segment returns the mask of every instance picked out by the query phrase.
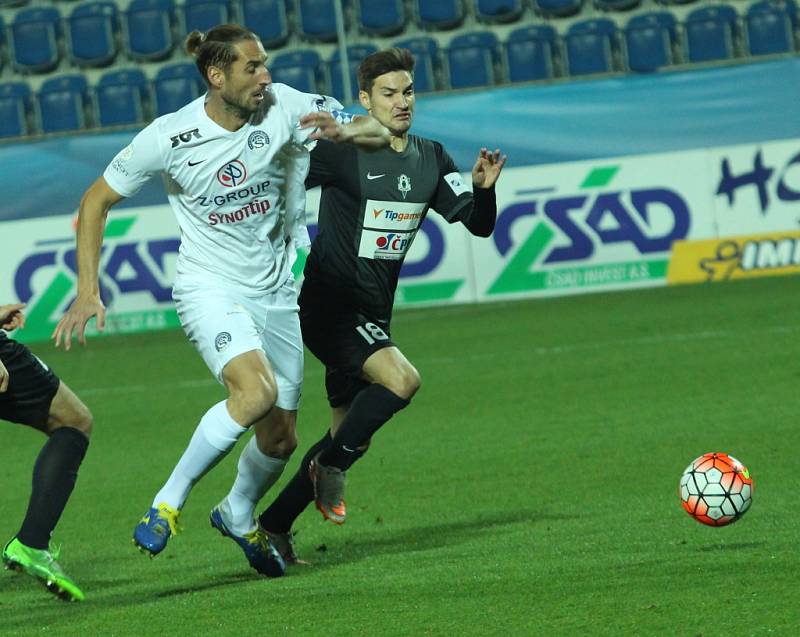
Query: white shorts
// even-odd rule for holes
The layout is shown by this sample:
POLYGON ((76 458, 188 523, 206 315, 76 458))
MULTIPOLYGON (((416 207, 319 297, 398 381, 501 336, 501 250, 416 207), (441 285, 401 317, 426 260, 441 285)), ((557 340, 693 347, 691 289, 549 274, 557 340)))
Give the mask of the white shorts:
POLYGON ((189 284, 177 285, 173 291, 177 312, 185 332, 219 382, 223 383, 223 369, 233 358, 249 351, 262 350, 272 366, 278 389, 277 406, 286 410, 297 410, 302 387, 303 369, 303 346, 298 313, 297 295, 294 283, 291 279, 276 292, 259 297, 249 297, 237 291, 205 285, 201 287, 189 284))

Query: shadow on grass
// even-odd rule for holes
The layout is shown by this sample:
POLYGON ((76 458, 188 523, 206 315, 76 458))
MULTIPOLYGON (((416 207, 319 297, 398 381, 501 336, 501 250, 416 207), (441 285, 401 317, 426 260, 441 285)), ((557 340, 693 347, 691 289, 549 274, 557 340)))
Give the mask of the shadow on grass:
POLYGON ((764 541, 760 541, 756 542, 753 541, 749 542, 740 542, 724 544, 720 543, 698 547, 696 550, 706 552, 725 551, 749 549, 760 548, 768 543, 764 541))
POLYGON ((534 511, 517 510, 499 512, 489 515, 481 515, 475 518, 458 520, 436 524, 421 525, 397 531, 379 530, 357 540, 350 540, 344 536, 341 544, 335 548, 339 558, 334 561, 316 561, 312 555, 307 556, 313 563, 311 569, 292 570, 291 574, 309 573, 337 566, 341 563, 351 563, 381 555, 428 551, 463 543, 479 537, 487 537, 505 532, 503 527, 525 523, 530 523, 540 525, 550 521, 560 521, 580 518, 578 515, 545 513, 534 511))

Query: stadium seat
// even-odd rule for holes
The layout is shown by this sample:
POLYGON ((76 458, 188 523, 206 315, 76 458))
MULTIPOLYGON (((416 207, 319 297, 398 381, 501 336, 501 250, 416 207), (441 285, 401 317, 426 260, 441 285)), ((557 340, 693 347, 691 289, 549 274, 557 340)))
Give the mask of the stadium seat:
POLYGON ((30 0, 0 0, 0 9, 19 7, 29 4, 30 0))
POLYGON ((545 17, 569 17, 578 14, 582 8, 583 0, 532 0, 534 6, 539 13, 545 17))
POLYGON ((321 77, 322 62, 319 53, 311 49, 305 50, 295 50, 289 53, 280 55, 268 62, 269 68, 273 81, 286 84, 300 91, 308 93, 321 93, 322 84, 321 77))
POLYGON ((129 54, 133 59, 144 61, 162 60, 168 57, 174 46, 172 28, 175 22, 175 9, 173 0, 132 0, 128 7, 124 27, 126 41, 129 54))
POLYGON ((159 116, 176 111, 201 95, 206 91, 206 86, 200 75, 196 66, 191 63, 177 63, 162 67, 158 72, 153 82, 155 98, 155 115, 159 116))
POLYGON ((134 124, 145 121, 145 102, 147 94, 147 81, 143 73, 137 69, 123 69, 110 72, 103 75, 95 88, 95 101, 97 109, 97 121, 101 127, 134 124))
POLYGON ((455 28, 459 26, 463 23, 465 16, 464 6, 461 0, 415 0, 416 10, 419 23, 422 28, 431 29, 439 29, 443 30, 455 28))
POLYGON ((494 69, 494 61, 498 45, 497 37, 491 31, 466 33, 453 38, 448 45, 447 57, 449 74, 449 84, 453 89, 484 86, 489 86, 495 84, 494 69))
POLYGON ((30 109, 30 99, 31 93, 28 85, 22 82, 7 82, 0 85, 0 137, 14 137, 28 134, 29 128, 26 114, 30 109))
POLYGON ((112 2, 89 2, 75 7, 68 19, 69 54, 73 64, 80 66, 105 66, 113 61, 117 53, 118 15, 117 6, 112 2))
POLYGON ((345 103, 353 101, 357 98, 359 89, 357 77, 357 70, 359 65, 364 58, 378 50, 374 45, 368 44, 355 44, 348 47, 349 68, 351 85, 351 95, 349 98, 345 97, 344 84, 342 72, 342 66, 338 49, 334 53, 330 62, 330 83, 332 96, 345 103))
POLYGON ((46 133, 80 130, 86 128, 86 123, 85 109, 88 104, 87 81, 82 75, 62 75, 45 81, 41 86, 37 97, 40 123, 42 131, 46 133))
POLYGON ((59 62, 58 39, 61 35, 60 14, 54 7, 23 9, 17 12, 11 25, 9 32, 10 57, 17 71, 24 72, 47 72, 56 68, 59 62))
POLYGON ((259 36, 265 48, 270 49, 279 48, 286 43, 290 35, 286 12, 285 0, 241 0, 242 23, 259 36))
POLYGON ((512 22, 518 20, 522 15, 524 8, 521 0, 474 0, 475 14, 479 21, 494 23, 512 22))
POLYGON ((745 19, 748 44, 748 49, 751 55, 762 55, 787 53, 795 50, 791 19, 788 13, 783 9, 770 2, 757 2, 749 7, 745 19))
POLYGON ((435 69, 439 68, 439 49, 435 39, 429 37, 417 37, 403 40, 393 43, 395 47, 409 49, 415 58, 414 77, 414 88, 416 93, 422 93, 435 90, 437 86, 435 69))
POLYGON ((725 5, 714 5, 700 8, 693 11, 687 16, 684 25, 686 41, 687 59, 691 62, 703 62, 729 59, 735 55, 736 13, 732 7, 725 5))
POLYGON ((640 5, 642 0, 594 0, 594 3, 597 8, 606 11, 627 11, 635 8, 640 5))
POLYGON ((640 72, 650 72, 673 63, 673 47, 677 41, 677 24, 673 13, 662 11, 639 15, 629 20, 625 28, 624 33, 629 70, 640 72))
POLYGON ((334 42, 337 38, 337 30, 334 3, 329 0, 297 0, 298 26, 301 37, 310 41, 319 42, 334 42))
POLYGON ((530 81, 550 78, 555 75, 554 54, 556 49, 557 37, 555 29, 548 25, 540 25, 520 28, 510 33, 505 46, 508 73, 510 82, 530 81))
POLYGON ((232 22, 232 9, 230 0, 186 0, 182 7, 183 16, 183 34, 185 35, 196 30, 204 33, 216 25, 225 24, 232 22))
POLYGON ((394 35, 401 32, 404 28, 406 19, 404 6, 401 0, 378 1, 374 0, 357 0, 358 21, 360 29, 369 35, 386 36, 394 35))
POLYGON ((616 28, 614 23, 608 19, 601 18, 581 21, 573 24, 568 30, 564 39, 565 43, 568 73, 575 76, 612 72, 614 68, 614 40, 616 36, 616 28))

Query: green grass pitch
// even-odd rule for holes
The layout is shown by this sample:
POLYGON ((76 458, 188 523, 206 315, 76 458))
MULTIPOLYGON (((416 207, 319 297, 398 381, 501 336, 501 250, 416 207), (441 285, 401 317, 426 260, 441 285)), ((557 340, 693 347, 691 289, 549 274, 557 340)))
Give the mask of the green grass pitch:
MULTIPOLYGON (((800 625, 798 582, 800 431, 798 425, 800 277, 474 306, 397 312, 392 336, 421 372, 424 385, 412 404, 377 435, 371 452, 349 473, 349 518, 342 529, 323 522, 316 510, 308 510, 296 524, 298 552, 314 563, 277 580, 258 579, 234 544, 210 528, 207 514, 232 484, 240 446, 196 486, 181 517, 185 529, 155 561, 140 555, 131 545, 131 530, 180 455, 203 411, 224 395, 181 332, 93 339, 87 348, 65 354, 44 343, 34 348, 93 409, 96 430, 75 491, 55 536, 63 544, 62 563, 88 595, 86 603, 68 605, 51 598, 30 577, 0 572, 0 631, 1 635, 119 636, 151 634, 208 635, 504 635, 794 635, 800 625), (680 507, 676 484, 690 460, 708 451, 728 451, 749 466, 755 481, 754 506, 740 522, 718 530, 691 521, 680 507)), ((25 428, 2 423, 0 535, 4 541, 17 530, 27 502, 31 467, 44 437, 25 428)), ((328 423, 321 367, 309 356, 299 423, 301 445, 279 486, 289 478, 307 445, 317 439, 328 423)))

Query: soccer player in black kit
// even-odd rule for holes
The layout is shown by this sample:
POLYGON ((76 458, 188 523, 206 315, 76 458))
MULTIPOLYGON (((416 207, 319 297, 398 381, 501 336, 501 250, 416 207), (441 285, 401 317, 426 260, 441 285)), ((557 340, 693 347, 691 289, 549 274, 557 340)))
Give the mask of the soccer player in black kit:
POLYGON ((24 304, 0 305, 0 419, 33 427, 48 436, 34 464, 31 494, 27 511, 19 532, 2 548, 2 560, 6 568, 24 572, 40 580, 50 592, 67 601, 82 601, 85 595, 76 584, 63 570, 57 560, 58 555, 49 546, 52 533, 73 489, 79 468, 87 449, 92 426, 92 415, 76 395, 39 359, 25 346, 8 337, 5 332, 25 326, 24 304))
POLYGON ((414 109, 413 58, 409 51, 393 48, 366 57, 359 69, 360 102, 374 118, 391 131, 390 147, 372 153, 323 141, 312 151, 307 187, 322 186, 318 229, 305 268, 305 278, 299 298, 301 326, 305 345, 326 366, 326 388, 333 415, 330 431, 309 449, 291 481, 258 520, 288 564, 299 562, 292 546, 291 525, 312 500, 326 519, 341 525, 347 517, 344 498, 345 472, 366 450, 374 433, 397 412, 407 406, 420 386, 420 374, 391 340, 390 325, 394 296, 403 260, 430 207, 451 223, 460 222, 475 236, 488 237, 493 231, 497 213, 494 186, 506 161, 499 152, 481 149, 472 170, 472 189, 465 185, 453 161, 440 143, 409 134, 414 109))

